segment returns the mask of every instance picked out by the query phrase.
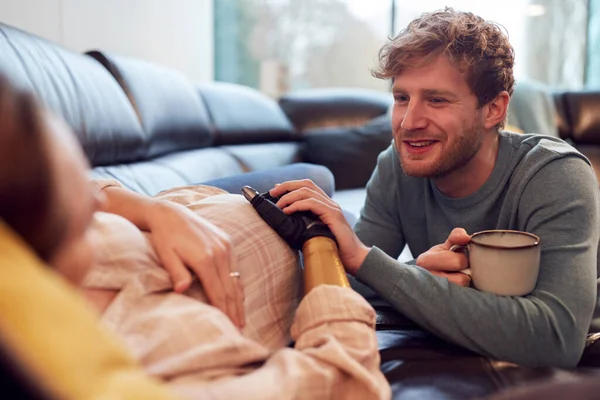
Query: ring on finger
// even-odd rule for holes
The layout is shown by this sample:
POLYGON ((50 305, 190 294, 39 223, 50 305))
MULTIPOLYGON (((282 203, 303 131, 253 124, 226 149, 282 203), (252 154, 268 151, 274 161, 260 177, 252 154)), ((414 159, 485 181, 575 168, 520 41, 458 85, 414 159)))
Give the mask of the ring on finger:
POLYGON ((230 277, 235 278, 240 278, 240 273, 237 271, 233 271, 235 272, 230 272, 229 275, 230 277))

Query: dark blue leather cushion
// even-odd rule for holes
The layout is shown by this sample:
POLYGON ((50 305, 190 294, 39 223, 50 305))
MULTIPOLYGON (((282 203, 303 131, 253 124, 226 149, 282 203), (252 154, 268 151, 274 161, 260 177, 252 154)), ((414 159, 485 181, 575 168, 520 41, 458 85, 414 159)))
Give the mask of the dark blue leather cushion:
POLYGON ((0 23, 0 72, 16 85, 31 91, 48 107, 66 120, 76 133, 92 165, 98 165, 137 160, 143 157, 144 149, 144 136, 136 115, 127 98, 117 83, 105 69, 91 58, 68 51, 53 43, 0 23))
POLYGON ((569 126, 569 138, 576 144, 591 144, 596 145, 600 144, 600 91, 563 92, 562 96, 569 126))
POLYGON ((197 93, 195 86, 182 74, 174 70, 140 60, 93 51, 88 53, 108 69, 126 93, 134 107, 141 121, 146 138, 146 159, 177 151, 207 147, 213 144, 211 125, 207 111, 197 93))
POLYGON ((264 170, 287 165, 295 161, 299 152, 299 145, 295 143, 271 143, 261 144, 214 147, 184 151, 166 155, 147 161, 94 168, 92 174, 93 178, 109 178, 116 179, 132 190, 149 195, 153 195, 163 190, 205 182, 210 180, 228 177, 250 171, 264 170))
POLYGON ((239 145, 222 146, 221 148, 226 151, 235 158, 243 166, 244 171, 258 171, 286 165, 301 161, 301 152, 299 143, 295 142, 272 142, 270 143, 263 143, 239 145))
POLYGON ((130 189, 148 195, 154 195, 163 190, 195 184, 212 179, 238 174, 244 172, 241 166, 236 159, 221 148, 206 148, 175 153, 159 157, 153 160, 127 164, 101 167, 95 168, 92 172, 92 178, 107 178, 116 179, 130 189))
POLYGON ((283 95, 279 101, 280 106, 295 127, 300 130, 304 130, 305 126, 318 124, 319 121, 336 120, 342 118, 350 118, 367 120, 386 113, 393 100, 393 96, 389 93, 366 89, 350 88, 325 88, 296 91, 283 95))
POLYGON ((302 157, 305 162, 319 164, 328 167, 335 176, 336 190, 364 187, 371 175, 376 165, 378 155, 390 145, 392 138, 390 114, 384 114, 359 127, 342 127, 320 128, 305 131, 303 137, 304 141, 302 157))
POLYGON ((219 82, 200 85, 198 90, 208 109, 214 126, 216 136, 215 145, 285 141, 295 140, 295 133, 292 125, 276 102, 257 90, 239 85, 219 82))

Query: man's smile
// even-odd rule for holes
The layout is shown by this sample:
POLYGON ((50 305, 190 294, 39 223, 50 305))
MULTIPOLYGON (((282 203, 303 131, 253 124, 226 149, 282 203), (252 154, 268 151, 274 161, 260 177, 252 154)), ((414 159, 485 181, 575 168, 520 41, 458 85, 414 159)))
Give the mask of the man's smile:
POLYGON ((405 150, 410 154, 422 154, 427 152, 431 150, 439 141, 435 140, 403 140, 402 142, 405 150))

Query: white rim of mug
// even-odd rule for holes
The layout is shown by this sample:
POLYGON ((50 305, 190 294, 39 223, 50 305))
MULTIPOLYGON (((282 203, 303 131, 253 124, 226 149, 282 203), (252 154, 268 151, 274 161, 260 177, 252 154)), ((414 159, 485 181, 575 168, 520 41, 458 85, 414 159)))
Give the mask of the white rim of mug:
POLYGON ((471 243, 484 247, 496 249, 508 249, 513 250, 528 249, 539 245, 541 239, 537 235, 527 232, 520 231, 514 230, 486 230, 484 231, 477 232, 471 235, 471 243), (519 246, 507 246, 488 244, 475 241, 474 238, 481 235, 488 234, 493 234, 495 233, 513 233, 528 236, 536 240, 535 242, 530 244, 519 246))

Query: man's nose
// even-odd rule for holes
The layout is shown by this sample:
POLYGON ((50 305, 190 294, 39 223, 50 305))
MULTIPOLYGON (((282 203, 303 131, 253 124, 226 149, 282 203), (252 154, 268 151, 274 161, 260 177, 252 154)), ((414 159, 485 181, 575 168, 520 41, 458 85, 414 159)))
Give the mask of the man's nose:
POLYGON ((423 107, 415 102, 410 102, 407 107, 401 123, 401 128, 407 131, 412 131, 422 129, 426 127, 426 119, 424 113, 423 107))

